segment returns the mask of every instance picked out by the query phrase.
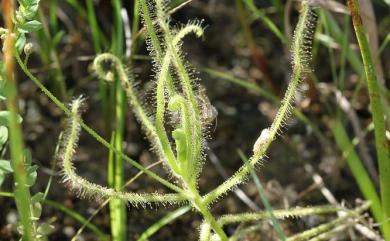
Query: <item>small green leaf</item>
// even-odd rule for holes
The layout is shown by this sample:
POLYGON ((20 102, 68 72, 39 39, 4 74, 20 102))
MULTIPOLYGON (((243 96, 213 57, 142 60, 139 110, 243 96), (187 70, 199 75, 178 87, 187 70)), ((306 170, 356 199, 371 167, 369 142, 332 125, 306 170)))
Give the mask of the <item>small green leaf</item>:
POLYGON ((7 111, 0 111, 0 125, 4 126, 8 125, 9 121, 9 116, 11 114, 7 111))
POLYGON ((21 33, 15 44, 15 47, 19 50, 17 51, 22 51, 26 42, 26 37, 24 33, 21 33))
POLYGON ((38 227, 37 232, 40 234, 44 236, 50 235, 54 231, 55 227, 53 225, 46 223, 44 223, 38 227))
POLYGON ((37 202, 41 202, 43 200, 44 194, 45 193, 39 192, 35 194, 31 199, 31 200, 33 203, 37 202))
POLYGON ((19 26, 18 29, 21 33, 24 33, 35 32, 41 29, 42 27, 42 23, 36 20, 32 20, 25 23, 24 24, 19 26))
POLYGON ((32 204, 32 216, 31 218, 35 220, 39 220, 40 217, 42 213, 42 205, 38 202, 36 202, 32 204))
POLYGON ((13 169, 12 169, 10 161, 6 160, 0 160, 0 170, 4 173, 12 173, 13 171, 13 169))
POLYGON ((31 4, 31 0, 19 0, 20 5, 26 7, 30 4, 31 4))
POLYGON ((34 3, 29 6, 28 6, 27 10, 25 14, 25 18, 29 20, 33 18, 34 18, 37 13, 39 6, 39 1, 36 1, 36 3, 34 3))
POLYGON ((36 172, 38 168, 38 166, 36 165, 34 165, 29 167, 28 166, 27 171, 26 186, 30 187, 34 185, 36 181, 37 176, 37 172, 36 172))
POLYGON ((8 128, 4 126, 0 126, 0 147, 1 149, 3 145, 7 142, 8 138, 8 128))

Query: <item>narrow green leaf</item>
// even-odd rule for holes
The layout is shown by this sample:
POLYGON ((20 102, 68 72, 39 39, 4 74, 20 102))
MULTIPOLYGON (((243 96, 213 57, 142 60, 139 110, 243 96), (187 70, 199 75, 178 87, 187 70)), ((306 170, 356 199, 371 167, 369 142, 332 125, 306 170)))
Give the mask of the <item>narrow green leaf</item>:
MULTIPOLYGON (((265 194, 265 191, 262 185, 260 180, 257 175, 253 168, 250 172, 254 182, 257 189, 262 202, 267 212, 270 214, 271 220, 272 225, 276 232, 280 240, 284 240, 283 241, 287 239, 282 228, 280 224, 276 218, 273 212, 273 209, 267 198, 265 194)), ((240 149, 238 153, 241 159, 244 163, 248 163, 248 159, 240 149)))
POLYGON ((287 43, 288 41, 287 39, 282 32, 267 15, 263 13, 263 11, 257 8, 253 0, 243 0, 243 1, 246 5, 252 12, 255 16, 257 18, 261 19, 268 28, 280 39, 282 43, 287 43))
POLYGON ((52 41, 54 46, 57 46, 58 45, 65 34, 66 33, 62 30, 61 30, 57 32, 54 36, 52 41))
POLYGON ((354 146, 351 142, 341 121, 338 119, 331 123, 331 129, 333 133, 337 145, 342 152, 343 156, 346 160, 351 171, 365 199, 372 201, 371 210, 374 216, 378 221, 383 221, 382 214, 381 216, 382 211, 380 200, 374 185, 369 176, 362 162, 354 149, 354 146))
POLYGON ((88 228, 98 236, 98 240, 102 240, 107 241, 109 240, 106 234, 98 227, 92 223, 90 223, 87 219, 77 212, 73 210, 68 208, 60 203, 50 200, 45 200, 44 203, 57 209, 63 212, 70 217, 77 221, 81 224, 85 224, 88 228))
POLYGON ((161 219, 148 228, 145 232, 142 233, 140 237, 137 241, 144 241, 149 239, 150 237, 164 226, 168 224, 174 220, 188 212, 191 208, 192 207, 188 205, 183 207, 177 209, 177 210, 170 212, 165 216, 161 219))

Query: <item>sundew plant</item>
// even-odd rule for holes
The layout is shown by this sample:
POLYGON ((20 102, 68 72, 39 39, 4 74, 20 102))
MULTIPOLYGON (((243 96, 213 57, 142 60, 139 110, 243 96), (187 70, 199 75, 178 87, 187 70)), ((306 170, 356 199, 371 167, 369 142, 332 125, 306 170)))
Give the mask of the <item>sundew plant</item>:
MULTIPOLYGON (((172 24, 168 9, 169 1, 159 0, 138 0, 135 5, 139 8, 146 33, 147 48, 153 61, 153 89, 152 108, 146 108, 145 103, 150 102, 142 98, 137 87, 137 81, 131 69, 122 58, 119 50, 97 55, 91 63, 94 74, 100 81, 101 87, 116 87, 116 97, 120 100, 124 91, 129 107, 133 111, 155 155, 163 162, 168 178, 162 177, 151 171, 123 153, 121 149, 122 134, 120 132, 110 144, 83 121, 82 115, 87 97, 74 98, 67 107, 61 100, 66 98, 66 85, 59 88, 63 96, 60 100, 40 82, 27 67, 33 44, 28 43, 27 34, 38 31, 42 28, 42 24, 36 17, 39 7, 39 0, 20 0, 18 9, 14 11, 11 5, 4 4, 6 12, 6 28, 0 28, 1 37, 4 41, 5 62, 1 62, 2 76, 8 80, 13 80, 13 59, 15 58, 20 68, 48 98, 54 102, 67 116, 67 125, 59 140, 56 158, 60 160, 62 179, 67 187, 81 198, 111 201, 111 222, 121 221, 123 208, 117 213, 113 210, 118 203, 139 208, 162 208, 168 206, 186 206, 194 213, 200 214, 202 220, 198 230, 200 241, 219 240, 239 240, 240 234, 228 235, 224 225, 249 223, 261 220, 271 220, 280 240, 322 240, 359 222, 368 225, 362 217, 362 213, 370 208, 385 237, 389 240, 388 228, 386 222, 388 210, 383 207, 386 214, 382 215, 382 208, 372 184, 357 182, 368 202, 364 202, 354 210, 333 206, 322 206, 247 213, 230 213, 220 216, 213 215, 212 206, 240 185, 245 183, 256 168, 262 165, 271 144, 282 132, 287 125, 287 120, 294 111, 295 98, 307 77, 313 74, 311 65, 313 40, 317 26, 317 15, 311 3, 316 1, 302 1, 299 16, 290 46, 291 62, 291 72, 288 86, 270 127, 258 127, 259 138, 253 144, 253 151, 247 161, 242 153, 244 163, 236 172, 208 193, 203 193, 199 187, 199 181, 206 158, 207 141, 210 127, 216 116, 216 109, 212 106, 204 88, 181 50, 185 36, 192 34, 200 39, 204 34, 204 27, 202 21, 191 21, 183 25, 172 24), (126 191, 117 184, 107 187, 92 182, 77 174, 77 169, 74 163, 75 155, 79 146, 79 138, 82 128, 114 155, 126 161, 143 173, 167 188, 168 193, 154 192, 147 193, 126 191), (276 219, 326 213, 338 214, 338 218, 287 238, 278 224, 276 219), (26 57, 22 61, 23 52, 26 57)), ((34 185, 37 166, 31 166, 31 159, 24 150, 16 100, 16 86, 14 81, 10 81, 11 87, 7 87, 10 94, 3 97, 3 84, 0 85, 2 99, 7 101, 10 116, 9 122, 4 121, 10 128, 10 147, 12 162, 0 160, 0 185, 6 173, 14 173, 15 192, 8 195, 15 198, 20 218, 20 232, 24 234, 22 240, 47 240, 54 227, 39 221, 41 210, 41 203, 50 203, 46 198, 48 190, 43 194, 39 193, 31 197, 29 186, 34 185)), ((125 235, 117 239, 122 231, 113 231, 117 227, 112 227, 113 241, 126 240, 125 235)), ((382 112, 380 108, 374 123, 383 125, 382 112)), ((2 135, 5 143, 8 138, 8 130, 2 125, 2 135)), ((358 26, 359 40, 366 47, 367 43, 361 40, 365 35, 358 26)), ((341 136, 337 141, 347 145, 349 140, 341 136)), ((354 24, 359 21, 358 10, 353 16, 354 24)), ((62 79, 62 71, 56 71, 58 79, 62 79)), ((356 8, 356 1, 349 1, 349 5, 356 8)), ((381 190, 386 201, 388 192, 381 190)), ((95 50, 97 54, 101 52, 97 43, 95 50)), ((88 1, 87 6, 91 11, 92 1, 88 1)), ((385 186, 386 181, 383 177, 380 185, 385 186)), ((381 136, 378 140, 383 141, 385 137, 381 136)), ((82 220, 85 225, 90 220, 82 220)), ((380 164, 385 167, 386 160, 380 164)), ((98 36, 98 31, 91 34, 98 36)), ((93 16, 89 21, 93 24, 93 16)), ((76 1, 69 1, 76 5, 76 1)), ((384 154, 380 157, 385 160, 384 154)))
MULTIPOLYGON (((214 234, 213 239, 222 240, 229 240, 222 227, 223 223, 230 219, 234 219, 234 215, 224 217, 223 221, 219 221, 210 211, 211 205, 235 187, 245 181, 250 170, 260 163, 264 157, 269 146, 281 131, 293 107, 294 98, 301 82, 310 71, 311 48, 312 40, 316 24, 316 17, 312 9, 307 3, 303 3, 292 46, 292 73, 290 82, 279 110, 271 126, 263 130, 259 138, 254 145, 252 157, 235 174, 209 193, 202 195, 198 188, 198 179, 201 172, 205 157, 204 152, 210 113, 212 106, 206 106, 210 101, 203 101, 205 97, 199 84, 191 74, 180 48, 184 37, 188 34, 193 33, 200 38, 203 34, 203 29, 200 22, 191 22, 179 28, 172 28, 166 9, 166 3, 161 0, 156 0, 153 4, 140 0, 143 19, 148 35, 147 43, 152 57, 156 74, 155 83, 155 113, 148 113, 139 99, 132 74, 117 57, 108 53, 98 55, 95 59, 93 65, 98 76, 108 82, 119 79, 126 93, 129 103, 151 144, 153 150, 164 163, 169 174, 178 185, 167 181, 151 173, 146 173, 169 188, 173 192, 168 194, 156 193, 136 193, 119 191, 92 183, 77 175, 72 162, 78 143, 78 137, 80 129, 83 99, 79 98, 73 101, 70 108, 72 114, 69 120, 69 127, 62 142, 62 163, 64 179, 72 188, 82 196, 101 198, 108 198, 112 197, 123 200, 131 205, 144 207, 150 205, 162 206, 190 204, 194 211, 201 213, 204 219, 200 236, 201 240, 210 240, 211 230, 214 234), (172 125, 173 131, 167 132, 167 125, 172 125)), ((251 220, 254 216, 242 214, 241 218, 251 220)))

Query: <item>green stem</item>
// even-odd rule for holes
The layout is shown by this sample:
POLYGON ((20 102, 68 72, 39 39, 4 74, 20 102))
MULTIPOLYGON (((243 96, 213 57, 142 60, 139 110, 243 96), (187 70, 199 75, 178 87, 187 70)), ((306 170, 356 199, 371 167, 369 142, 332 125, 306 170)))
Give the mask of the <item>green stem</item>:
POLYGON ((101 229, 92 223, 91 223, 84 217, 80 214, 71 209, 70 209, 58 202, 50 200, 44 200, 44 203, 57 209, 63 212, 80 223, 81 224, 85 225, 87 227, 98 236, 99 240, 105 241, 109 241, 108 235, 104 233, 101 229))
MULTIPOLYGON (((253 168, 250 172, 254 182, 259 194, 261 200, 265 208, 265 209, 269 214, 271 218, 271 223, 277 234, 279 239, 283 241, 287 240, 285 235, 282 227, 276 218, 273 212, 273 209, 266 196, 265 191, 262 184, 255 171, 253 168)), ((244 154, 240 149, 238 153, 241 159, 244 163, 247 163, 248 161, 247 157, 244 154)))
POLYGON ((370 178, 362 162, 357 154, 354 149, 354 147, 350 140, 344 127, 340 119, 337 119, 333 122, 331 122, 330 128, 332 131, 335 138, 337 144, 342 151, 343 152, 343 156, 346 160, 351 171, 365 199, 370 200, 372 204, 371 209, 373 215, 376 220, 382 221, 382 215, 380 199, 375 189, 375 185, 370 178))
POLYGON ((157 82, 156 99, 157 104, 156 113, 155 124, 156 128, 156 132, 159 138, 163 152, 162 155, 167 161, 175 175, 181 175, 180 171, 177 165, 177 161, 174 156, 164 125, 165 109, 166 108, 165 103, 166 96, 165 95, 165 88, 167 77, 169 72, 170 62, 171 59, 169 54, 166 54, 163 59, 162 64, 162 68, 159 74, 157 82))
MULTIPOLYGON (((116 103, 115 108, 116 122, 115 143, 114 143, 116 150, 120 152, 122 149, 122 145, 124 137, 125 125, 125 105, 126 101, 124 91, 122 88, 120 77, 118 75, 115 82, 115 95, 116 103)), ((110 201, 110 209, 112 222, 111 227, 114 241, 126 241, 126 208, 125 204, 122 200, 114 199, 110 201)), ((123 54, 123 24, 121 15, 122 1, 120 0, 114 0, 112 2, 114 13, 114 28, 112 38, 112 45, 113 53, 120 58, 123 54)), ((114 189, 121 192, 124 185, 124 161, 120 155, 116 154, 114 160, 114 189)))
POLYGON ((91 28, 91 30, 93 41, 94 49, 96 53, 100 53, 101 49, 101 45, 99 35, 99 28, 97 22, 95 11, 93 4, 93 0, 87 0, 86 3, 87 10, 88 16, 88 21, 91 28))
POLYGON ((140 9, 139 5, 139 1, 135 0, 134 3, 133 18, 132 27, 131 31, 132 29, 131 37, 132 35, 132 45, 131 54, 134 55, 137 51, 138 47, 137 34, 138 30, 139 31, 140 13, 139 14, 140 9))
MULTIPOLYGON (((153 54, 155 54, 156 58, 161 66, 162 66, 163 58, 163 51, 161 47, 161 43, 156 33, 149 9, 148 4, 145 0, 137 0, 140 4, 142 12, 142 16, 144 20, 145 24, 145 26, 149 35, 154 52, 153 54)), ((168 74, 167 83, 167 88, 169 92, 170 95, 174 95, 176 92, 172 78, 170 74, 168 74)))
POLYGON ((50 20, 51 30, 56 33, 58 30, 58 24, 57 13, 57 9, 58 5, 57 0, 50 0, 50 20))
POLYGON ((141 234, 137 241, 142 241, 149 240, 150 237, 164 226, 170 223, 179 217, 191 210, 191 205, 187 205, 170 212, 165 216, 151 226, 141 234))
MULTIPOLYGON (((340 211, 349 211, 344 208, 340 208, 333 206, 318 206, 316 207, 308 207, 304 208, 300 207, 289 209, 273 210, 273 215, 278 219, 296 218, 311 215, 320 215, 339 212, 340 211)), ((257 221, 271 218, 271 214, 266 211, 264 212, 250 213, 230 214, 221 216, 218 220, 219 224, 224 226, 229 224, 249 222, 257 221)))
POLYGON ((352 20, 363 60, 365 73, 369 92, 370 103, 375 130, 375 139, 377 155, 379 166, 380 188, 382 203, 383 221, 384 219, 383 228, 384 236, 385 240, 390 241, 390 222, 388 221, 390 217, 390 169, 389 148, 386 136, 386 130, 381 95, 381 89, 376 76, 375 65, 367 38, 365 29, 363 25, 362 20, 359 3, 357 0, 348 0, 348 5, 351 12, 352 20))
POLYGON ((201 163, 200 156, 201 158, 201 150, 202 146, 201 144, 202 130, 198 106, 192 89, 190 77, 188 73, 180 56, 179 50, 175 44, 174 38, 171 33, 171 31, 167 22, 166 17, 164 12, 164 8, 161 0, 156 0, 156 12, 159 24, 164 33, 164 39, 170 54, 180 80, 181 85, 187 101, 189 106, 192 111, 190 116, 193 127, 191 138, 193 138, 193 142, 191 150, 191 158, 189 162, 194 165, 196 170, 193 176, 194 182, 200 171, 199 163, 201 163))
POLYGON ((49 45, 45 48, 41 48, 46 51, 42 51, 41 56, 42 60, 48 65, 53 65, 54 68, 49 71, 54 89, 59 96, 61 100, 65 101, 67 97, 67 92, 66 81, 61 67, 60 60, 56 48, 57 47, 53 41, 53 39, 43 13, 41 9, 39 11, 39 19, 42 23, 43 27, 41 31, 42 34, 37 36, 40 36, 42 40, 41 43, 49 45))
POLYGON ((332 221, 318 226, 290 237, 286 240, 289 241, 300 241, 307 240, 312 237, 316 235, 319 235, 324 232, 336 226, 336 225, 340 226, 346 223, 348 223, 348 219, 358 216, 370 206, 370 202, 368 202, 352 211, 351 211, 344 215, 332 221))
POLYGON ((31 205, 31 198, 30 191, 26 184, 27 180, 26 172, 23 153, 24 148, 22 132, 19 120, 17 89, 14 70, 14 60, 13 56, 15 51, 14 46, 14 39, 12 35, 13 25, 12 20, 14 12, 13 5, 10 0, 3 0, 3 10, 5 25, 9 32, 5 38, 3 47, 5 71, 2 74, 6 80, 6 84, 8 88, 6 99, 8 109, 10 113, 9 120, 10 142, 11 162, 14 171, 13 173, 15 184, 15 200, 20 220, 23 226, 23 234, 22 241, 33 241, 35 232, 32 220, 31 205))
MULTIPOLYGON (((88 16, 87 14, 89 25, 91 26, 91 30, 94 48, 94 50, 96 54, 100 54, 101 52, 102 45, 100 39, 100 30, 97 21, 94 7, 93 2, 93 0, 88 0, 86 1, 86 5, 88 16)), ((102 110, 104 117, 105 130, 107 135, 107 137, 110 131, 111 120, 111 116, 108 111, 109 110, 108 103, 107 88, 105 83, 103 79, 99 77, 99 93, 102 103, 102 110)))
POLYGON ((196 207, 203 216, 206 222, 206 223, 210 224, 211 227, 219 237, 220 237, 221 241, 227 241, 228 239, 227 235, 226 235, 221 226, 216 220, 209 210, 208 211, 207 205, 197 192, 195 189, 193 192, 194 196, 195 196, 193 200, 191 200, 193 205, 196 207))

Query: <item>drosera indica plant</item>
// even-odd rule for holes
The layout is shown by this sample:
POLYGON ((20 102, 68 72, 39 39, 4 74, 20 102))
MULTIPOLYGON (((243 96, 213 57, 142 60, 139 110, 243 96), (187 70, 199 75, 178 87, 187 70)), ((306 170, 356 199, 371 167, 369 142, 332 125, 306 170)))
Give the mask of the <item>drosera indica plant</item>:
POLYGON ((108 53, 98 55, 95 59, 93 65, 98 77, 112 83, 116 79, 120 80, 131 106, 150 142, 154 151, 164 162, 166 168, 180 186, 170 183, 169 188, 175 187, 172 194, 122 192, 92 183, 77 175, 72 162, 77 145, 80 129, 82 104, 83 100, 79 98, 73 101, 70 108, 72 113, 69 122, 67 133, 62 141, 62 164, 65 181, 74 189, 83 196, 102 198, 114 197, 125 201, 132 205, 171 204, 179 204, 188 203, 204 217, 204 222, 201 237, 209 237, 208 230, 213 230, 216 237, 221 240, 229 240, 221 225, 210 211, 211 204, 227 193, 240 183, 244 182, 250 170, 261 162, 269 146, 280 132, 290 114, 297 90, 301 82, 311 70, 310 63, 312 37, 315 29, 316 17, 310 6, 304 1, 292 44, 292 61, 293 69, 290 82, 280 108, 271 126, 263 130, 259 138, 255 143, 252 157, 230 178, 206 195, 201 195, 198 186, 198 178, 201 172, 204 159, 205 140, 207 132, 207 123, 205 119, 204 102, 200 101, 200 95, 201 89, 191 75, 180 49, 183 38, 190 33, 194 33, 199 37, 203 35, 203 29, 198 22, 192 22, 180 28, 171 28, 169 17, 166 13, 166 3, 161 0, 156 0, 153 6, 144 0, 140 0, 144 23, 147 29, 149 49, 154 60, 154 65, 156 73, 156 81, 155 99, 156 107, 154 115, 147 113, 139 100, 132 75, 117 57, 108 53), (166 128, 169 124, 173 125, 173 131, 169 134, 166 128), (168 121, 168 116, 175 116, 179 121, 168 121))
MULTIPOLYGON (((148 44, 151 55, 154 59, 154 65, 156 73, 155 108, 155 113, 148 113, 141 103, 138 97, 134 79, 131 73, 116 56, 108 53, 98 55, 95 59, 93 65, 98 77, 112 83, 116 78, 120 81, 135 114, 152 146, 153 151, 163 160, 166 168, 178 185, 157 179, 176 193, 171 194, 122 192, 92 183, 77 175, 73 163, 74 155, 78 142, 78 138, 82 121, 81 116, 83 99, 79 98, 73 101, 70 107, 71 112, 67 134, 62 141, 62 166, 65 181, 82 196, 102 198, 117 198, 135 206, 143 206, 157 204, 165 204, 177 205, 188 203, 204 217, 200 235, 200 240, 229 240, 222 227, 223 223, 229 223, 229 219, 234 220, 248 220, 264 218, 253 214, 228 215, 219 221, 210 211, 211 204, 227 193, 236 186, 245 181, 249 171, 262 161, 268 148, 277 135, 281 133, 281 129, 291 112, 296 93, 301 82, 310 71, 311 49, 312 38, 315 29, 316 17, 311 7, 307 3, 303 2, 299 20, 296 28, 292 45, 292 73, 290 82, 279 110, 271 126, 263 130, 259 138, 254 145, 252 157, 230 178, 206 195, 201 194, 198 187, 198 180, 203 164, 208 122, 205 117, 208 108, 201 99, 202 89, 191 75, 180 49, 182 40, 187 34, 194 33, 199 37, 203 35, 203 29, 198 22, 192 22, 180 28, 174 29, 170 26, 170 20, 166 10, 166 3, 161 0, 154 1, 154 5, 149 4, 144 0, 139 0, 148 36, 148 44), (173 131, 168 134, 167 125, 172 125, 173 131), (169 117, 174 117, 175 121, 169 121, 169 117)), ((303 209, 298 209, 296 216, 310 214, 303 209)))
MULTIPOLYGON (((267 218, 267 215, 252 213, 230 214, 217 219, 210 211, 211 205, 239 184, 243 183, 251 170, 262 161, 269 146, 281 131, 292 109, 295 96, 301 82, 310 71, 310 52, 316 17, 311 7, 304 0, 292 45, 292 73, 290 82, 279 110, 271 126, 263 130, 259 138, 254 145, 254 151, 252 157, 231 177, 207 194, 202 195, 198 187, 198 179, 201 172, 205 157, 207 129, 210 122, 209 113, 211 108, 203 90, 192 76, 180 48, 184 37, 193 32, 199 37, 204 34, 199 22, 192 22, 179 28, 172 28, 166 9, 166 3, 162 0, 155 0, 152 5, 145 0, 138 0, 148 36, 147 42, 154 61, 156 76, 155 113, 148 113, 139 99, 132 74, 116 56, 108 53, 98 55, 94 61, 93 65, 98 77, 112 83, 115 79, 120 81, 131 106, 150 142, 153 150, 163 162, 173 182, 168 181, 145 168, 116 149, 85 124, 82 119, 83 99, 79 98, 72 102, 69 109, 54 96, 30 73, 18 54, 15 56, 21 68, 34 83, 69 116, 68 127, 64 136, 60 141, 61 145, 60 152, 64 181, 82 197, 107 198, 116 198, 135 206, 145 206, 178 205, 189 204, 204 217, 204 221, 200 228, 200 240, 229 240, 222 227, 227 223, 252 221, 267 218), (73 161, 81 128, 85 130, 106 147, 172 191, 172 193, 137 193, 121 191, 95 184, 77 175, 73 161)), ((288 209, 278 217, 299 216, 320 213, 337 212, 337 208, 299 208, 290 213, 288 209)))

